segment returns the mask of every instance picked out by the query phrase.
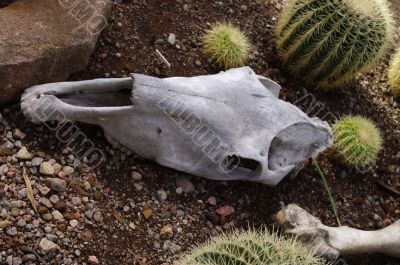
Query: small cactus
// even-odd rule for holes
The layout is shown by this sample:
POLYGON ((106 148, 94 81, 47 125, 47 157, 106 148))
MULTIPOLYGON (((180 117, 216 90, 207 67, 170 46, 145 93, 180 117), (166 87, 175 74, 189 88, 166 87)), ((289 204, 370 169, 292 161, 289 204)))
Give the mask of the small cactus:
POLYGON ((386 50, 393 35, 393 26, 394 22, 386 0, 289 0, 288 5, 283 12, 277 26, 277 49, 283 62, 291 74, 302 79, 308 85, 318 88, 326 89, 339 87, 353 80, 357 75, 371 68, 382 56, 386 50))
POLYGON ((229 23, 216 23, 209 31, 208 29, 202 39, 205 54, 211 58, 217 65, 226 69, 236 67, 243 66, 245 63, 249 53, 250 45, 248 40, 244 33, 243 34, 240 30, 229 23))
POLYGON ((234 265, 238 264, 243 265, 269 265, 281 264, 294 265, 324 265, 328 264, 322 259, 316 257, 308 251, 297 241, 294 238, 288 239, 281 237, 274 233, 270 233, 265 230, 260 231, 237 231, 233 234, 220 236, 213 238, 207 243, 198 247, 191 252, 184 256, 178 264, 183 265, 234 265))
POLYGON ((351 166, 359 168, 365 167, 375 162, 378 154, 382 147, 383 142, 380 131, 376 127, 372 121, 360 116, 348 116, 337 121, 333 128, 335 140, 333 147, 343 159, 345 163, 351 166))
POLYGON ((389 70, 389 84, 394 95, 400 96, 400 47, 394 56, 393 60, 391 62, 389 70))

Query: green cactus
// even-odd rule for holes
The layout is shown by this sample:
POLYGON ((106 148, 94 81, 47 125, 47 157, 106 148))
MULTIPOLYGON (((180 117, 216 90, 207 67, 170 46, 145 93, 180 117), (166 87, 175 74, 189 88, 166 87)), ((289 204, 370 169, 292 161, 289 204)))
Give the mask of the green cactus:
POLYGON ((378 154, 382 147, 383 142, 380 131, 376 127, 374 123, 368 119, 360 116, 348 116, 337 121, 333 127, 333 131, 335 139, 333 147, 338 152, 345 162, 348 165, 361 168, 369 165, 375 162, 378 154))
POLYGON ((400 97, 400 48, 399 48, 394 56, 393 60, 391 62, 389 70, 389 84, 394 95, 396 95, 400 97))
POLYGON ((294 265, 324 265, 329 264, 322 259, 316 257, 308 251, 297 241, 294 238, 288 239, 281 237, 274 233, 272 234, 265 230, 259 231, 253 231, 237 231, 229 235, 218 236, 212 239, 207 243, 198 247, 191 252, 184 256, 178 264, 183 265, 274 265, 279 264, 294 265))
POLYGON ((386 50, 393 36, 393 26, 394 22, 386 0, 289 0, 288 5, 283 12, 277 26, 277 50, 281 57, 284 66, 286 66, 291 74, 302 79, 308 85, 318 88, 326 89, 339 87, 353 80, 357 75, 371 68, 382 56, 386 50))
POLYGON ((209 30, 207 30, 202 40, 205 54, 211 58, 217 65, 226 69, 234 67, 243 66, 245 63, 249 53, 250 45, 248 40, 244 33, 243 34, 240 30, 229 23, 217 23, 209 30))

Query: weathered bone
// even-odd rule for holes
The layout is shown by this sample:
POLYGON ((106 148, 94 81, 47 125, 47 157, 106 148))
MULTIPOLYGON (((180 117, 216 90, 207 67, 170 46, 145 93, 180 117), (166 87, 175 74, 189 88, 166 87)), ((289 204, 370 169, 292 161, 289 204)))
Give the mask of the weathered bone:
POLYGON ((276 216, 276 220, 286 234, 294 235, 304 242, 305 246, 319 255, 331 259, 336 259, 340 256, 347 255, 352 255, 366 253, 379 253, 394 257, 400 258, 400 220, 383 229, 375 231, 365 231, 352 228, 346 226, 336 227, 331 227, 323 225, 321 221, 296 205, 292 204, 283 208, 276 216))
POLYGON ((42 122, 52 120, 64 121, 65 119, 99 125, 103 128, 106 138, 115 145, 157 162, 162 165, 203 177, 221 180, 246 180, 259 182, 270 185, 276 185, 289 173, 300 168, 305 159, 324 150, 332 144, 332 133, 328 124, 317 119, 312 119, 293 105, 278 99, 280 86, 267 78, 257 75, 248 66, 213 75, 188 78, 178 77, 162 79, 132 73, 132 78, 110 79, 99 79, 88 81, 55 83, 32 87, 22 96, 21 107, 24 113, 34 122, 42 122))

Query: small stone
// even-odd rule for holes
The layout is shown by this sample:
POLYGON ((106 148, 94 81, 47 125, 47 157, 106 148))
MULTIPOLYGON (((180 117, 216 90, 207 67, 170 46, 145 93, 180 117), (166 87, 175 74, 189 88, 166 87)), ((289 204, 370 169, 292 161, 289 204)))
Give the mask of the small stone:
POLYGON ((44 214, 43 213, 42 218, 46 221, 51 221, 53 218, 52 214, 48 213, 44 214))
POLYGON ((176 35, 174 33, 170 33, 167 39, 167 41, 170 45, 174 46, 172 45, 175 45, 176 41, 176 35))
POLYGON ((180 177, 177 178, 176 182, 177 186, 181 188, 184 193, 189 193, 193 192, 195 188, 193 184, 188 178, 180 176, 180 177))
POLYGON ((207 199, 207 203, 213 206, 217 205, 216 204, 216 198, 213 196, 212 196, 207 199))
POLYGON ((71 199, 71 203, 76 206, 80 206, 82 203, 82 201, 80 197, 72 197, 71 199))
POLYGON ((13 135, 14 138, 19 140, 23 140, 26 136, 25 132, 24 134, 20 129, 15 129, 13 135))
POLYGON ((185 215, 184 211, 180 210, 177 210, 176 213, 176 217, 179 217, 177 218, 182 217, 185 215))
POLYGON ((121 58, 122 56, 122 54, 121 53, 117 53, 114 55, 118 58, 121 58))
POLYGON ((26 147, 23 147, 17 152, 16 157, 16 158, 24 160, 28 160, 33 158, 33 155, 28 151, 26 147))
POLYGON ((145 219, 149 219, 152 215, 152 210, 151 209, 147 209, 143 211, 143 216, 144 214, 145 219))
POLYGON ((11 156, 13 153, 13 144, 11 142, 7 141, 7 142, 0 146, 0 155, 5 156, 11 156))
POLYGON ((33 254, 27 254, 23 256, 22 259, 23 262, 31 262, 36 261, 36 256, 33 254))
POLYGON ((142 185, 138 183, 134 183, 133 185, 137 191, 141 191, 143 188, 143 186, 142 185))
POLYGON ((181 187, 177 187, 175 191, 178 195, 182 194, 183 192, 181 187))
POLYGON ((82 239, 86 242, 90 241, 93 237, 93 233, 90 231, 85 231, 82 235, 82 239))
POLYGON ((12 227, 10 228, 5 232, 9 235, 12 236, 16 236, 18 233, 18 231, 16 227, 12 227))
POLYGON ((170 225, 166 225, 162 227, 160 231, 161 236, 162 235, 169 234, 173 234, 173 230, 171 226, 170 225))
POLYGON ((16 225, 21 228, 26 226, 26 221, 23 219, 19 219, 16 225))
POLYGON ((48 178, 45 180, 47 185, 53 190, 57 192, 62 192, 66 190, 67 183, 65 182, 67 181, 57 178, 48 178))
POLYGON ((94 196, 95 200, 101 200, 103 195, 102 194, 101 192, 97 191, 95 193, 94 191, 94 196))
POLYGON ((55 251, 58 247, 58 245, 51 241, 45 238, 42 238, 39 244, 39 249, 45 254, 55 251))
POLYGON ((12 223, 13 222, 6 220, 2 220, 4 221, 0 221, 0 229, 4 229, 11 225, 12 223))
POLYGON ((201 61, 197 60, 196 59, 195 64, 196 66, 200 67, 201 65, 201 61))
POLYGON ((37 187, 39 191, 42 195, 47 195, 50 191, 51 189, 48 187, 44 185, 42 186, 43 185, 38 185, 37 187))
POLYGON ((230 216, 231 215, 235 212, 235 209, 231 206, 224 206, 220 208, 215 211, 220 215, 226 217, 230 216))
POLYGON ((133 171, 132 173, 132 177, 134 181, 140 181, 142 180, 142 176, 141 173, 137 172, 138 171, 133 171))
POLYGON ((101 212, 95 212, 93 215, 94 220, 97 222, 103 221, 101 220, 103 219, 102 216, 101 212))
POLYGON ((22 260, 20 257, 13 257, 12 260, 12 265, 21 265, 23 261, 22 260))
POLYGON ((98 258, 95 256, 89 256, 88 259, 88 263, 91 264, 100 264, 98 258))
POLYGON ((71 219, 69 223, 71 226, 72 227, 74 228, 77 227, 79 223, 76 219, 72 219, 72 221, 71 219))
POLYGON ((32 166, 40 166, 40 165, 43 161, 44 159, 40 157, 34 157, 31 162, 32 162, 32 166))
POLYGON ((57 202, 54 207, 56 210, 62 211, 66 210, 67 206, 64 200, 61 200, 57 202))
POLYGON ((56 204, 59 202, 59 196, 57 195, 54 195, 50 196, 50 199, 51 203, 56 204))
POLYGON ((215 225, 219 224, 220 218, 221 217, 217 214, 215 213, 208 213, 210 214, 206 214, 206 218, 209 220, 215 225))
POLYGON ((69 176, 73 174, 74 172, 74 168, 69 166, 64 166, 62 169, 62 171, 66 174, 64 175, 69 176))
POLYGON ((53 165, 49 162, 42 162, 40 165, 39 172, 44 175, 52 175, 54 174, 54 170, 53 165))
POLYGON ((247 5, 241 5, 241 10, 243 11, 247 11, 248 9, 247 5))
POLYGON ((132 223, 128 223, 130 224, 128 225, 130 229, 135 230, 136 229, 136 225, 135 224, 131 222, 132 223))
POLYGON ((157 196, 159 201, 166 201, 167 199, 167 193, 163 190, 158 190, 157 192, 157 196))
POLYGON ((52 213, 52 215, 53 219, 57 221, 65 219, 64 218, 64 217, 58 210, 54 210, 52 213))
POLYGON ((40 199, 40 203, 46 207, 48 208, 52 208, 53 206, 49 199, 45 198, 47 197, 43 197, 40 199))

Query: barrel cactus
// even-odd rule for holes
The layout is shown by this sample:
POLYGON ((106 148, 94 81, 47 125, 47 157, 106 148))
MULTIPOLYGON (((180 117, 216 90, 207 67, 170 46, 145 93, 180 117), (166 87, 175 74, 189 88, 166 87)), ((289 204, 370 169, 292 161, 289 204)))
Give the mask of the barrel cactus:
POLYGON ((380 150, 381 150, 383 141, 380 132, 372 121, 366 118, 359 116, 348 116, 337 121, 333 127, 333 131, 335 139, 334 148, 344 161, 348 165, 358 168, 362 168, 374 163, 380 150))
POLYGON ((229 235, 225 235, 213 238, 207 243, 196 248, 182 258, 178 264, 183 265, 251 265, 273 265, 277 264, 296 265, 325 265, 329 263, 315 256, 304 248, 301 244, 292 238, 288 239, 281 237, 274 233, 263 230, 264 231, 237 231, 229 235))
POLYGON ((234 67, 238 67, 244 65, 248 56, 250 45, 248 40, 244 33, 238 28, 229 23, 217 23, 209 30, 207 30, 202 40, 205 54, 211 58, 217 65, 226 69, 234 67))
POLYGON ((394 95, 400 96, 400 47, 397 52, 391 62, 389 70, 389 84, 394 95))
POLYGON ((277 26, 277 49, 283 63, 292 75, 302 78, 305 83, 313 87, 326 89, 339 87, 346 84, 352 80, 359 74, 371 68, 382 56, 386 50, 393 36, 393 26, 394 22, 386 0, 289 0, 288 5, 283 12, 277 26))

